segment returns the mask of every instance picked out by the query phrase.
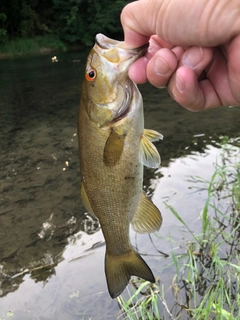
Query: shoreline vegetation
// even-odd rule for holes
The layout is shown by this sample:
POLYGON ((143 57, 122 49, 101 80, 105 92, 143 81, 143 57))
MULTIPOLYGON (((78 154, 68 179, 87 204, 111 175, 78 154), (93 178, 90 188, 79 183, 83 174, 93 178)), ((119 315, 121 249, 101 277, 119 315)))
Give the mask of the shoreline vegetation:
POLYGON ((196 234, 188 228, 187 224, 180 216, 172 206, 166 205, 179 222, 186 235, 185 245, 176 244, 170 233, 168 238, 172 248, 169 253, 169 259, 168 269, 172 266, 175 271, 172 275, 172 281, 169 287, 164 287, 159 279, 155 285, 140 279, 135 279, 136 290, 129 292, 127 299, 123 294, 117 298, 121 311, 118 319, 141 320, 147 319, 158 320, 170 319, 174 320, 189 319, 195 319, 236 320, 240 319, 240 200, 240 138, 231 139, 223 136, 220 148, 220 154, 215 165, 215 169, 210 180, 207 181, 197 175, 188 181, 195 186, 196 190, 206 190, 206 200, 203 204, 200 221, 202 227, 201 233, 196 234))
POLYGON ((0 45, 0 59, 5 59, 15 57, 31 55, 38 54, 43 54, 52 52, 63 51, 63 52, 77 50, 87 48, 88 46, 80 43, 80 42, 69 44, 61 40, 55 35, 47 35, 43 36, 37 36, 33 38, 17 38, 8 42, 4 44, 0 45))
POLYGON ((84 0, 73 0, 69 2, 62 0, 58 0, 42 1, 38 0, 34 1, 28 0, 23 1, 19 0, 3 0, 0 4, 0 58, 6 57, 46 52, 57 50, 70 50, 78 46, 88 47, 93 45, 95 35, 100 32, 110 37, 116 38, 123 37, 123 33, 120 21, 120 14, 123 8, 130 0, 119 0, 115 1, 107 0, 98 1, 84 0))

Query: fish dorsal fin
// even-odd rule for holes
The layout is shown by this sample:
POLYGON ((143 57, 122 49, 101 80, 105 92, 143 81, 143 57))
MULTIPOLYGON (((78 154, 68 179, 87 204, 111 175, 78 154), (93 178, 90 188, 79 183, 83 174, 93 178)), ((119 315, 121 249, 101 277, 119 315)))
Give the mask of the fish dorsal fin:
POLYGON ((161 160, 160 156, 156 148, 152 143, 151 141, 155 141, 161 139, 162 139, 162 135, 159 133, 153 130, 144 129, 144 131, 141 138, 140 149, 140 161, 147 167, 153 168, 157 168, 160 166, 161 160))
POLYGON ((136 211, 131 222, 133 228, 136 232, 141 233, 150 233, 159 230, 162 224, 162 216, 159 210, 153 203, 146 195, 143 191, 142 192, 138 206, 136 211))
POLYGON ((105 165, 110 166, 114 166, 120 159, 121 155, 123 151, 124 139, 125 137, 126 136, 117 134, 115 131, 111 131, 111 132, 106 142, 104 150, 103 158, 105 165))
POLYGON ((89 214, 94 215, 92 216, 96 217, 94 213, 90 203, 87 195, 85 189, 83 182, 81 182, 80 193, 81 198, 84 205, 89 214))

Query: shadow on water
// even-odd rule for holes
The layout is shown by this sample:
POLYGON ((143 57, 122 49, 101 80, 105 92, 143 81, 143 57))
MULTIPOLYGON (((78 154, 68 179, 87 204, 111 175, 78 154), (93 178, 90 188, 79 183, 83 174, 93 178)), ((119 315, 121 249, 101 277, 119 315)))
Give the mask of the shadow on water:
MULTIPOLYGON (((81 83, 87 52, 59 54, 57 63, 52 63, 50 56, 31 57, 0 61, 0 142, 0 297, 0 319, 11 309, 14 319, 80 319, 84 312, 97 319, 111 319, 118 309, 116 302, 110 299, 107 292, 103 268, 104 252, 103 239, 98 223, 87 215, 79 197, 79 169, 77 145, 77 117, 81 83)), ((144 186, 164 215, 163 199, 174 195, 177 202, 176 191, 189 192, 183 175, 212 173, 212 163, 217 156, 217 150, 220 135, 234 136, 240 129, 240 108, 223 108, 202 113, 192 113, 178 106, 169 96, 166 90, 157 90, 148 85, 140 86, 144 99, 146 128, 154 129, 164 134, 164 140, 156 144, 162 159, 162 169, 145 171, 144 186)), ((146 258, 155 273, 159 274, 159 262, 151 244, 144 235, 140 241, 140 253, 154 253, 155 255, 146 258)), ((195 212, 199 200, 192 197, 184 220, 191 222, 196 218, 190 215, 195 212)), ((172 219, 164 216, 163 234, 167 234, 172 225, 172 219)), ((170 249, 163 246, 159 243, 162 251, 170 249)))

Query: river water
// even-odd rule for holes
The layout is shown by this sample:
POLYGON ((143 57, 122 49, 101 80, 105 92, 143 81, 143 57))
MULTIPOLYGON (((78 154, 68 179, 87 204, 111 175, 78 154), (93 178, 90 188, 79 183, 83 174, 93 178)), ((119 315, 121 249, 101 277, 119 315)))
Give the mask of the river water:
MULTIPOLYGON (((108 296, 104 272, 104 258, 105 248, 101 231, 97 222, 87 214, 79 196, 79 168, 77 144, 77 127, 78 107, 82 80, 87 52, 58 53, 58 62, 52 62, 52 55, 47 55, 4 60, 0 60, 0 250, 0 319, 6 319, 8 311, 13 319, 23 320, 34 319, 44 320, 53 319, 117 319, 120 310, 117 302, 108 296)), ((208 180, 214 172, 214 164, 219 156, 219 137, 225 135, 232 137, 239 136, 240 120, 240 108, 225 107, 201 113, 192 113, 182 108, 173 101, 166 90, 158 90, 148 85, 144 85, 139 87, 143 94, 145 110, 145 127, 160 131, 164 136, 164 140, 156 143, 162 159, 161 169, 145 171, 144 188, 162 212, 164 221, 158 237, 154 237, 154 246, 148 235, 136 236, 132 231, 131 238, 156 276, 160 276, 162 282, 168 286, 171 281, 172 274, 166 267, 169 262, 158 250, 170 255, 171 248, 166 238, 170 235, 177 242, 182 241, 183 235, 179 227, 179 223, 164 203, 172 205, 195 232, 199 231, 199 217, 207 193, 203 191, 192 192, 193 184, 190 180, 189 176, 199 176, 208 180)))

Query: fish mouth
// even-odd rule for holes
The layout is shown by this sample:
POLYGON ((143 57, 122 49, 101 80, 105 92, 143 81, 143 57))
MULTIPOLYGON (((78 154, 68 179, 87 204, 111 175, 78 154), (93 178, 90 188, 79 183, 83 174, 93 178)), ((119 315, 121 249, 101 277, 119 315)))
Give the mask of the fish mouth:
POLYGON ((111 113, 107 119, 98 120, 98 126, 103 127, 108 126, 121 120, 127 116, 131 111, 134 87, 135 85, 128 76, 128 71, 131 64, 139 58, 144 55, 147 50, 148 44, 138 48, 132 49, 128 49, 124 48, 124 42, 109 38, 102 34, 97 34, 96 37, 94 50, 101 59, 101 61, 103 68, 109 75, 108 80, 111 88, 116 91, 116 98, 108 103, 97 103, 98 108, 107 108, 111 113))
POLYGON ((148 43, 142 46, 137 48, 131 49, 124 48, 124 41, 120 41, 106 37, 106 36, 100 33, 96 35, 95 40, 96 43, 99 48, 103 50, 110 50, 115 48, 121 50, 122 52, 121 56, 124 57, 124 60, 129 60, 130 58, 133 62, 145 54, 149 45, 148 43))
POLYGON ((95 40, 96 44, 102 49, 110 49, 114 47, 115 47, 121 43, 121 41, 116 40, 109 38, 104 35, 100 33, 96 35, 95 40))

